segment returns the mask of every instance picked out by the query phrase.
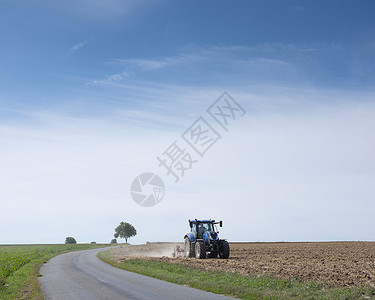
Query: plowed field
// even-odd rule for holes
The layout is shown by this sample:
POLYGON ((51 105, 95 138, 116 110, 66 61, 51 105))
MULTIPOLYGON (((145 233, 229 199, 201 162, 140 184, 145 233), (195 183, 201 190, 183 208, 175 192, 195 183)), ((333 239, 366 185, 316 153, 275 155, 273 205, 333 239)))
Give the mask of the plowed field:
POLYGON ((151 259, 172 263, 178 263, 205 270, 216 270, 234 272, 248 276, 271 274, 286 279, 295 278, 303 282, 312 281, 331 286, 350 287, 368 285, 375 287, 375 242, 313 242, 309 243, 230 243, 231 253, 229 259, 206 259, 200 260, 193 258, 174 258, 168 257, 173 251, 174 246, 179 244, 153 243, 116 249, 113 254, 120 260, 130 259, 135 257, 146 260, 151 259))

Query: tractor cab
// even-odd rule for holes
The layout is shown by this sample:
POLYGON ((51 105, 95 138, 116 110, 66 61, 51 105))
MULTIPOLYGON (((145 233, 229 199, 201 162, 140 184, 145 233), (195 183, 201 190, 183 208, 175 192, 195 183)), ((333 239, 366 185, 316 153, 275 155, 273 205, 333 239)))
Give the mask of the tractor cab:
POLYGON ((196 239, 203 239, 204 232, 208 231, 212 233, 217 231, 214 226, 215 222, 214 220, 210 220, 206 221, 205 220, 201 221, 197 221, 193 220, 195 221, 190 221, 191 232, 192 232, 196 239))

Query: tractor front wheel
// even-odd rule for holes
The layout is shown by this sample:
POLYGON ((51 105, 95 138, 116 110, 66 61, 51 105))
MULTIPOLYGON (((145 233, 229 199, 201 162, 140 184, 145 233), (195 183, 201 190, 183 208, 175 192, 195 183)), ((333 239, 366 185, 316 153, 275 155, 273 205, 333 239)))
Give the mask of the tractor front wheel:
POLYGON ((213 251, 208 254, 208 258, 217 258, 218 254, 218 252, 217 251, 213 251))
POLYGON ((190 257, 194 257, 195 255, 194 251, 194 247, 193 245, 190 241, 188 237, 186 237, 185 240, 185 256, 189 258, 190 257))
POLYGON ((227 241, 223 240, 222 239, 219 251, 219 254, 220 258, 227 259, 229 256, 230 251, 229 244, 227 241))
POLYGON ((206 251, 204 242, 198 241, 200 242, 196 242, 195 249, 195 254, 196 258, 201 259, 207 258, 206 257, 206 251))

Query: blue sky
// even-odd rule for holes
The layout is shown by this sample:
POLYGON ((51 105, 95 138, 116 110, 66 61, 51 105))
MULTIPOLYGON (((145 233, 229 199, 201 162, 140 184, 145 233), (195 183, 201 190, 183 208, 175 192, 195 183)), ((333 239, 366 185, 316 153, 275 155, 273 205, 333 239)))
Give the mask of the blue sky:
POLYGON ((375 167, 373 134, 375 127, 375 22, 373 17, 374 1, 169 1, 71 0, 60 3, 53 1, 0 0, 0 174, 1 228, 0 243, 60 242, 68 235, 76 236, 79 241, 109 241, 114 227, 123 220, 132 222, 140 230, 135 242, 150 240, 179 240, 183 231, 187 229, 186 218, 223 218, 228 227, 222 231, 231 240, 372 240, 374 223, 370 213, 374 211, 374 191, 370 188, 375 176, 375 167), (224 92, 228 91, 247 111, 246 117, 239 121, 192 171, 181 183, 174 184, 157 165, 156 158, 224 92), (149 209, 138 207, 130 198, 129 187, 135 176, 144 171, 158 172, 166 182, 167 193, 161 204, 149 209), (174 231, 157 236, 151 232, 155 225, 165 226, 176 223, 174 231), (202 215, 190 207, 201 206, 212 213, 202 215), (240 231, 236 230, 238 217, 242 218, 240 231), (46 229, 44 220, 54 224, 46 229))

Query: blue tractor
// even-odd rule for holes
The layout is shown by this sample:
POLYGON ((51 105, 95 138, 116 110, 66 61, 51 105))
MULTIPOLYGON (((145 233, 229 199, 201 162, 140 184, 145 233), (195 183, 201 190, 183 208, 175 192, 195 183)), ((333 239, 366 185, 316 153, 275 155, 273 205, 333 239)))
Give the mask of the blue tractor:
POLYGON ((220 239, 216 227, 217 223, 222 228, 222 221, 216 223, 215 220, 189 220, 189 224, 192 232, 187 233, 184 238, 185 240, 185 257, 195 257, 201 259, 206 258, 206 256, 210 258, 216 258, 219 254, 219 257, 225 259, 229 257, 230 249, 229 244, 226 240, 220 239))

